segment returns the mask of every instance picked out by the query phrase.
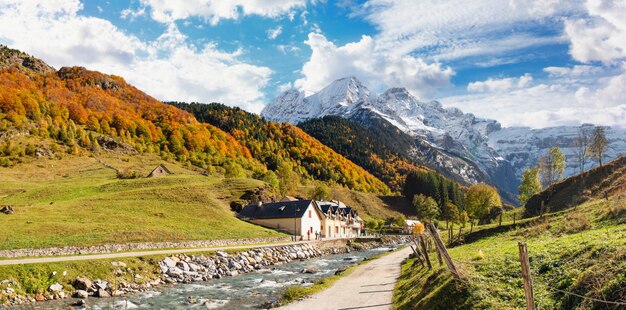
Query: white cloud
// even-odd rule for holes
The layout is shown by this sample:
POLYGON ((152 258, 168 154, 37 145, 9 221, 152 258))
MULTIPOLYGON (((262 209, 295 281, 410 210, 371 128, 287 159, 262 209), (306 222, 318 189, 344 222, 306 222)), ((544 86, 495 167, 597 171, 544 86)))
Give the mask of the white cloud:
POLYGON ((82 7, 79 1, 6 1, 0 2, 0 42, 24 51, 42 59, 55 67, 78 65, 111 74, 123 76, 132 84, 161 100, 216 101, 238 105, 253 111, 259 111, 261 107, 260 102, 263 98, 262 88, 267 85, 271 72, 269 68, 248 64, 239 60, 244 51, 238 50, 231 52, 222 51, 212 42, 200 47, 189 44, 186 36, 180 32, 174 24, 170 24, 166 32, 154 41, 147 42, 125 33, 109 22, 98 18, 82 16, 78 14, 82 7))
POLYGON ((588 18, 569 19, 565 21, 565 32, 571 41, 570 52, 573 58, 582 62, 601 61, 608 64, 618 62, 622 59, 626 58, 626 1, 622 0, 588 0, 586 4, 589 16, 588 18))
POLYGON ((522 49, 533 45, 548 44, 562 41, 559 36, 538 34, 535 30, 538 26, 547 29, 561 29, 559 18, 566 15, 583 11, 582 0, 516 0, 504 1, 500 0, 466 1, 461 4, 454 0, 424 1, 404 0, 368 0, 362 10, 353 14, 364 17, 378 28, 379 32, 376 37, 377 42, 390 53, 405 55, 409 53, 415 53, 437 59, 454 59, 470 56, 489 55, 522 49), (515 44, 503 44, 504 40, 515 44))
POLYGON ((275 39, 282 33, 282 26, 277 26, 279 27, 269 29, 266 31, 268 39, 274 40, 275 39))
POLYGON ((606 73, 600 67, 584 66, 562 67, 548 67, 543 70, 550 74, 550 78, 542 83, 535 85, 529 83, 525 86, 521 86, 518 79, 513 79, 502 88, 512 87, 505 91, 500 91, 497 86, 490 88, 486 86, 480 89, 481 93, 449 97, 440 99, 444 105, 459 108, 466 112, 471 112, 479 116, 498 120, 505 126, 527 126, 538 128, 561 125, 576 125, 584 123, 592 123, 605 125, 624 126, 626 122, 626 87, 626 63, 623 63, 618 72, 606 73))
POLYGON ((450 78, 454 75, 453 70, 438 63, 427 63, 421 59, 406 55, 402 56, 392 56, 378 50, 376 42, 370 36, 363 36, 360 41, 338 46, 328 40, 324 35, 316 33, 310 33, 306 42, 312 50, 311 58, 304 64, 301 73, 305 76, 295 82, 295 86, 308 92, 317 91, 338 78, 348 76, 356 76, 365 84, 377 90, 384 87, 399 86, 405 87, 418 96, 429 97, 435 93, 437 88, 448 86, 450 78))
POLYGON ((189 17, 201 17, 215 26, 221 19, 238 19, 242 16, 251 15, 257 15, 265 17, 291 16, 293 9, 302 8, 306 6, 306 0, 196 0, 180 1, 158 0, 141 0, 142 4, 151 8, 151 15, 154 20, 164 23, 168 23, 177 20, 185 19, 189 17))
POLYGON ((294 53, 300 51, 300 48, 297 46, 292 44, 288 44, 286 45, 277 45, 276 47, 281 53, 285 54, 290 53, 294 53))
POLYGON ((472 82, 468 84, 467 89, 468 92, 500 92, 509 91, 513 89, 523 88, 528 86, 532 82, 533 78, 530 74, 526 73, 518 78, 507 78, 495 79, 491 78, 487 80, 483 81, 472 82))
POLYGON ((135 10, 134 10, 130 8, 125 9, 120 12, 120 17, 123 19, 130 19, 131 21, 141 16, 145 16, 146 12, 144 7, 142 7, 135 10))
POLYGON ((288 83, 285 83, 278 85, 278 92, 281 93, 282 93, 288 90, 293 89, 293 86, 291 82, 286 82, 288 83))
POLYGON ((548 73, 552 77, 556 78, 565 77, 570 77, 574 78, 583 77, 600 74, 602 72, 602 68, 594 66, 584 65, 576 65, 572 67, 547 67, 542 70, 548 73))

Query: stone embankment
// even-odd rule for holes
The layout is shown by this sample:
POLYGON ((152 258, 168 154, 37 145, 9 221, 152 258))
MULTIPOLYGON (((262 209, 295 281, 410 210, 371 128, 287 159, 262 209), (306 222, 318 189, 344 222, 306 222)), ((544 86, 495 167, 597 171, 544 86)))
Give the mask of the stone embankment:
MULTIPOLYGON (((350 240, 331 240, 319 242, 284 246, 271 246, 230 253, 219 251, 209 255, 195 255, 179 254, 166 257, 158 262, 160 274, 144 275, 145 279, 137 273, 134 277, 134 284, 122 281, 115 285, 100 279, 92 280, 87 277, 78 277, 73 281, 64 285, 59 283, 52 284, 42 293, 31 296, 23 296, 16 294, 14 287, 19 287, 19 283, 12 280, 0 281, 0 296, 4 297, 9 306, 49 300, 62 299, 70 297, 75 297, 73 305, 83 307, 86 303, 86 299, 94 297, 101 298, 123 296, 144 291, 150 288, 166 284, 187 283, 198 281, 203 281, 252 272, 269 272, 273 266, 298 260, 304 260, 315 257, 331 254, 345 253, 357 250, 359 251, 406 242, 403 238, 387 238, 383 239, 361 240, 357 242, 350 240)), ((111 262, 115 276, 121 276, 131 271, 124 262, 118 261, 111 262)), ((314 273, 317 271, 304 269, 301 273, 314 273)))
POLYGON ((109 253, 138 250, 181 248, 219 247, 227 246, 253 244, 289 242, 291 237, 279 237, 275 238, 241 239, 209 240, 205 240, 181 242, 162 242, 142 243, 120 244, 108 244, 97 246, 88 246, 84 247, 78 246, 58 247, 39 249, 28 249, 0 250, 0 257, 7 258, 30 257, 53 256, 62 256, 109 253))

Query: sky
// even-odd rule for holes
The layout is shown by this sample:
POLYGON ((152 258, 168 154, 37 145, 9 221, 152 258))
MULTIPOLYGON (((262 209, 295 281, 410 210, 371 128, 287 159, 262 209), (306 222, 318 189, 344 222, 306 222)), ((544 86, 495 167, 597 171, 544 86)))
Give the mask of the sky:
POLYGON ((0 43, 40 58, 56 68, 78 65, 105 73, 118 75, 155 98, 166 101, 220 102, 258 113, 282 91, 293 88, 312 93, 342 77, 355 76, 373 91, 382 92, 389 87, 404 87, 422 101, 438 100, 446 107, 456 107, 481 117, 499 120, 505 126, 527 126, 535 128, 588 123, 626 127, 626 0, 370 0, 366 1, 278 0, 141 0, 121 1, 91 0, 0 0, 0 43))

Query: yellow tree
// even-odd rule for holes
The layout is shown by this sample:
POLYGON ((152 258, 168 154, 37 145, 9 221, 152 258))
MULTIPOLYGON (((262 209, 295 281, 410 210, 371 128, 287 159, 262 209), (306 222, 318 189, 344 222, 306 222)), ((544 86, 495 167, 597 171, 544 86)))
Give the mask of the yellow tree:
POLYGON ((470 221, 471 227, 470 232, 473 230, 474 220, 480 220, 490 213, 491 208, 500 207, 502 204, 500 196, 495 188, 485 184, 481 183, 472 186, 468 191, 466 195, 466 207, 470 221))

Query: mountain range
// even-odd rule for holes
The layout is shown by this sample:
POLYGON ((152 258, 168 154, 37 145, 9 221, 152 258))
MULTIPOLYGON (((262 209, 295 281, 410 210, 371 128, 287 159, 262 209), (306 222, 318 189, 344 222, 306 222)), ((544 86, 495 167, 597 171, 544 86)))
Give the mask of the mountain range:
MULTIPOLYGON (((432 168, 464 184, 484 182, 497 186, 501 193, 511 201, 516 193, 523 170, 537 164, 539 157, 546 153, 549 148, 557 146, 563 150, 568 161, 564 176, 571 176, 579 170, 574 158, 575 142, 581 128, 588 129, 593 125, 552 127, 539 129, 523 127, 504 128, 498 121, 481 118, 456 108, 444 108, 439 101, 421 102, 404 88, 391 88, 379 95, 373 92, 355 77, 346 77, 335 81, 319 91, 310 95, 298 90, 286 90, 262 110, 261 116, 272 121, 299 124, 305 121, 331 115, 339 116, 371 130, 385 128, 386 138, 389 144, 399 139, 413 141, 402 151, 415 161, 432 168), (388 134, 390 126, 398 130, 393 135, 388 134)), ((626 153, 626 130, 619 128, 604 127, 610 144, 605 158, 610 159, 626 153)), ((591 162, 586 168, 592 168, 591 162)))

